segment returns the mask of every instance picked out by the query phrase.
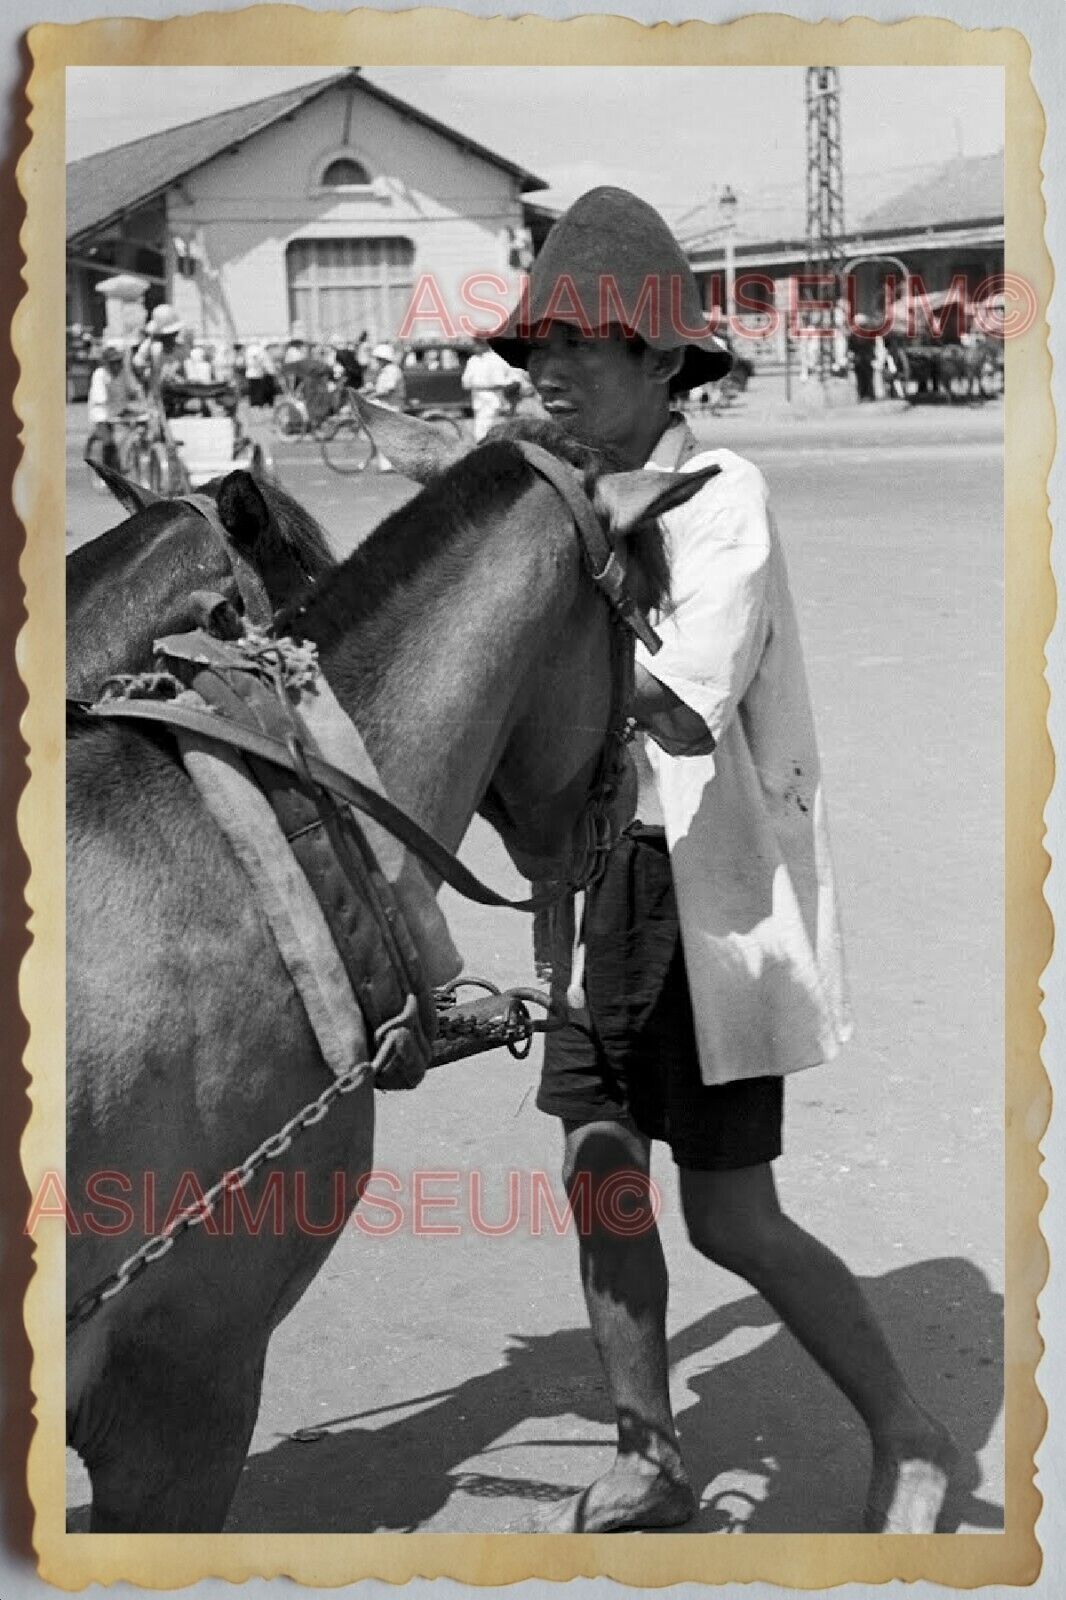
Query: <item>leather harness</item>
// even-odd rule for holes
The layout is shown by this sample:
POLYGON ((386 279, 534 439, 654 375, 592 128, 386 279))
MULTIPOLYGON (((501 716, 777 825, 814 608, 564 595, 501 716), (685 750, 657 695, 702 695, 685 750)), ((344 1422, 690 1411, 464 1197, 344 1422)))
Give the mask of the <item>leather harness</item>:
MULTIPOLYGON (((240 751, 273 808, 289 844, 315 892, 375 1045, 388 1033, 393 1044, 378 1086, 413 1087, 430 1065, 437 1012, 398 901, 368 845, 356 814, 362 811, 390 831, 446 883, 480 905, 532 911, 557 901, 555 890, 512 901, 484 884, 423 828, 381 794, 310 749, 279 676, 271 683, 236 651, 205 631, 159 640, 158 648, 182 682, 199 697, 200 704, 164 699, 108 698, 89 709, 96 718, 167 726, 240 751)), ((564 500, 576 524, 587 570, 617 617, 654 651, 658 637, 625 589, 626 573, 573 469, 534 443, 517 445, 530 465, 564 500)), ((624 690, 615 682, 613 714, 594 796, 606 804, 611 797, 616 751, 609 747, 622 739, 624 690)), ((586 883, 598 875, 610 844, 604 819, 590 825, 586 883)), ((213 503, 205 496, 182 497, 218 531, 228 552, 231 547, 213 503)), ((202 608, 211 611, 211 597, 198 596, 202 608)))

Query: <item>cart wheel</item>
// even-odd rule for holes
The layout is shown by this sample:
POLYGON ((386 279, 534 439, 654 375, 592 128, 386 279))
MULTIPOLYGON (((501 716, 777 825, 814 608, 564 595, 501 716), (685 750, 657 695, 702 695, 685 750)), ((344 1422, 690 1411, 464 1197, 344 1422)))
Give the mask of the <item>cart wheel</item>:
POLYGON ((147 468, 147 487, 157 494, 169 496, 173 488, 173 477, 170 459, 165 445, 159 442, 151 445, 148 453, 147 468))
POLYGON ((289 439, 302 436, 308 431, 308 421, 306 413, 301 405, 292 398, 284 397, 276 402, 273 411, 273 426, 276 436, 282 439, 289 439))
POLYGON ((348 417, 338 417, 322 434, 320 443, 323 459, 332 470, 345 475, 360 473, 366 469, 375 454, 375 447, 369 434, 358 420, 348 417))

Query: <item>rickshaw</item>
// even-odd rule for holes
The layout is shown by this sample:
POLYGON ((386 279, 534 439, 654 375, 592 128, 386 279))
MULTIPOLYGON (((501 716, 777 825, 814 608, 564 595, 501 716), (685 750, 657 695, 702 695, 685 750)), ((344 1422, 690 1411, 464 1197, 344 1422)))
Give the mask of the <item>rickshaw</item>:
POLYGON ((245 432, 240 415, 240 398, 237 386, 231 382, 198 383, 170 377, 161 383, 162 415, 153 406, 133 419, 129 434, 119 445, 119 468, 133 480, 161 495, 188 493, 212 479, 241 466, 262 476, 272 470, 272 461, 245 432))

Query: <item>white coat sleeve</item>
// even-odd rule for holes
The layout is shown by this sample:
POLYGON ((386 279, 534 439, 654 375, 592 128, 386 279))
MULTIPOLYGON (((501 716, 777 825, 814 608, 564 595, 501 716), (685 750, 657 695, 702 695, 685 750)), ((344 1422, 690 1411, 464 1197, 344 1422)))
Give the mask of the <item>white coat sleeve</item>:
POLYGON ((771 546, 767 494, 760 472, 745 461, 738 470, 711 481, 686 505, 664 517, 671 578, 671 602, 655 623, 663 648, 652 656, 638 643, 637 661, 703 719, 718 743, 756 671, 768 637, 768 582, 771 546))

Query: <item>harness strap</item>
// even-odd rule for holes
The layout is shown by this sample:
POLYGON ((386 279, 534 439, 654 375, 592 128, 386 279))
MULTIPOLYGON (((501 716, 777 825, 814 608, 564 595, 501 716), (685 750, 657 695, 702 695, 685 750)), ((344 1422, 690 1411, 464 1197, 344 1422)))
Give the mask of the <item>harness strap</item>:
POLYGON ((508 899, 481 881, 453 853, 384 796, 314 754, 301 748, 296 758, 287 745, 265 733, 175 701, 113 700, 89 707, 74 702, 87 715, 99 719, 148 722, 184 729, 216 742, 224 743, 300 775, 302 762, 314 782, 348 804, 367 814, 414 852, 444 882, 467 899, 488 907, 535 912, 558 902, 560 895, 549 890, 521 900, 508 899))
POLYGON ((552 486, 567 506, 577 526, 588 570, 593 581, 602 592, 615 612, 652 654, 658 653, 662 643, 651 623, 628 593, 624 565, 606 534, 574 468, 534 442, 516 439, 515 444, 533 470, 552 486))
POLYGON ((253 564, 237 547, 222 521, 216 504, 211 497, 199 492, 193 491, 173 498, 174 503, 186 506, 206 521, 218 539, 227 559, 247 616, 258 625, 265 625, 272 619, 272 611, 253 564))

